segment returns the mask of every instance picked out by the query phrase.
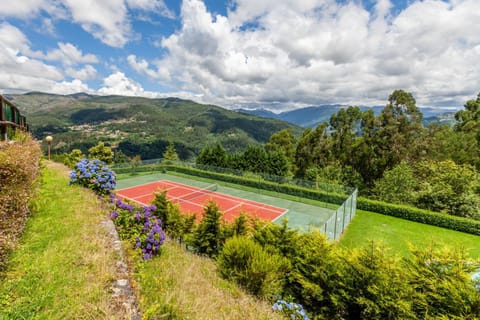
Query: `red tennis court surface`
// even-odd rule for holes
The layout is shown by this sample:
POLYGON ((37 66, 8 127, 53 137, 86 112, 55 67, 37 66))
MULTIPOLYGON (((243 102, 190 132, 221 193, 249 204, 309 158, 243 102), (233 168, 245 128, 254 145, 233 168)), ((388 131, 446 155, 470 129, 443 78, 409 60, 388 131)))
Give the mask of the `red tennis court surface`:
POLYGON ((201 219, 205 204, 209 201, 213 201, 217 204, 224 215, 224 219, 228 222, 233 221, 242 211, 250 216, 264 220, 273 221, 288 210, 281 208, 249 200, 198 188, 167 180, 163 180, 118 190, 116 191, 117 196, 145 205, 150 204, 154 198, 154 192, 167 190, 167 199, 178 204, 182 213, 189 214, 196 213, 198 221, 201 219), (180 199, 185 196, 188 199, 180 199))

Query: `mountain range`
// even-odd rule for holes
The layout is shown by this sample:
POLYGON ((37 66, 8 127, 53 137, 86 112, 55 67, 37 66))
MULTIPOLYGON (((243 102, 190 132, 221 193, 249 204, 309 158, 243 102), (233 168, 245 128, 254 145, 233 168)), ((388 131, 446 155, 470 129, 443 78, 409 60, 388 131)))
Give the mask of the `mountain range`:
MULTIPOLYGON (((349 106, 343 105, 335 104, 333 105, 327 105, 313 106, 277 113, 262 108, 256 109, 237 109, 236 112, 251 114, 267 118, 282 120, 305 128, 313 128, 324 122, 329 122, 331 115, 337 113, 342 108, 346 108, 349 106)), ((432 122, 453 124, 455 111, 438 108, 428 107, 419 108, 423 114, 423 121, 425 125, 432 122)), ((375 114, 378 115, 385 106, 360 106, 361 110, 373 109, 375 114)))
POLYGON ((169 142, 173 142, 181 159, 193 159, 205 146, 221 142, 227 151, 236 152, 243 150, 248 144, 264 144, 272 134, 289 127, 296 136, 301 135, 303 128, 277 119, 270 119, 232 111, 217 106, 200 104, 193 101, 175 98, 153 99, 138 97, 112 96, 99 96, 80 93, 69 95, 56 95, 37 92, 24 94, 12 94, 5 96, 17 106, 26 117, 34 136, 38 139, 42 139, 47 135, 53 135, 52 150, 55 153, 69 152, 76 147, 85 153, 92 146, 102 141, 130 157, 140 155, 142 159, 160 158, 169 142))

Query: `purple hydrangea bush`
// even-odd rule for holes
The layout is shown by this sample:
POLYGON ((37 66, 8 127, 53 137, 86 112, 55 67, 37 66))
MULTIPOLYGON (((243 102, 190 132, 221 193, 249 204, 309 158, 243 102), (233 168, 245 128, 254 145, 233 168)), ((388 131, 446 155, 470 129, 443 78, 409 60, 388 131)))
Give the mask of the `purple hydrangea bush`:
POLYGON ((74 169, 69 173, 70 180, 70 184, 77 184, 90 189, 100 195, 108 195, 112 193, 116 186, 116 180, 115 173, 103 162, 97 159, 93 160, 83 159, 74 165, 74 169))
POLYGON ((143 260, 147 260, 160 253, 161 246, 165 240, 165 233, 163 229, 161 220, 154 214, 156 209, 155 205, 145 206, 136 206, 124 202, 120 199, 116 199, 114 196, 109 197, 114 207, 110 215, 116 226, 121 240, 130 240, 136 249, 140 249, 143 260))

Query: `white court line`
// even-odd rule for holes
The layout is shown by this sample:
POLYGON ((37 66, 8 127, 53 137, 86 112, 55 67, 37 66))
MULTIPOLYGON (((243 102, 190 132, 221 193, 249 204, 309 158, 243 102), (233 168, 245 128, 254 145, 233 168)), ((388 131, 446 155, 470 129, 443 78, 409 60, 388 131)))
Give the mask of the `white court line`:
MULTIPOLYGON (((244 202, 241 200, 246 200, 258 203, 261 203, 256 201, 251 200, 223 194, 218 192, 210 192, 216 195, 215 196, 221 199, 228 200, 229 200, 242 203, 266 210, 271 212, 280 213, 279 210, 276 210, 258 205, 253 203, 248 202, 244 202)), ((179 185, 188 189, 192 190, 199 189, 194 187, 182 184, 183 183, 178 183, 178 186, 179 185)), ((286 210, 289 211, 287 209, 273 206, 274 205, 264 204, 273 207, 280 209, 286 210)), ((177 184, 176 182, 172 183, 177 184)))
POLYGON ((278 220, 282 217, 287 214, 289 210, 287 209, 285 209, 285 212, 284 212, 280 215, 271 221, 274 222, 278 220))
POLYGON ((225 211, 222 212, 225 214, 241 206, 242 206, 243 202, 240 202, 240 203, 225 211))
POLYGON ((158 180, 156 181, 148 182, 146 183, 133 186, 117 190, 117 192, 120 191, 132 189, 138 187, 145 186, 150 184, 154 184, 165 181, 168 182, 164 184, 167 184, 172 185, 172 182, 168 180, 158 180))

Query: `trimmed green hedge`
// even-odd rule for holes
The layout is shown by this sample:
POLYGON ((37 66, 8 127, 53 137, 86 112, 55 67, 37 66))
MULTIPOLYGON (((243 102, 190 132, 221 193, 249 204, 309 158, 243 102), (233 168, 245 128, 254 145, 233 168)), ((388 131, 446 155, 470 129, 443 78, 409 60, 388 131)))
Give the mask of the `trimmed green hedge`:
MULTIPOLYGON (((242 185, 255 188, 278 192, 295 196, 317 200, 329 203, 340 205, 348 198, 344 195, 306 188, 301 187, 289 184, 282 184, 228 174, 202 170, 196 168, 174 165, 157 165, 138 166, 135 172, 142 172, 158 170, 163 171, 172 171, 185 174, 242 185)), ((363 210, 396 217, 412 221, 463 232, 476 235, 480 235, 480 221, 426 210, 404 205, 393 204, 361 197, 357 197, 357 209, 363 210)), ((127 172, 131 172, 133 168, 119 168, 115 170, 118 173, 127 172)))
POLYGON ((237 184, 260 189, 282 193, 305 198, 317 200, 329 203, 341 205, 349 196, 333 193, 328 193, 323 191, 300 187, 295 185, 287 184, 280 184, 263 180, 254 179, 232 175, 201 170, 195 168, 172 165, 167 165, 163 167, 168 171, 172 171, 201 177, 216 180, 237 184))
POLYGON ((357 209, 359 209, 400 218, 408 220, 453 230, 459 231, 476 235, 480 235, 480 221, 451 215, 443 213, 434 212, 409 206, 387 203, 373 200, 361 197, 357 197, 357 209))

